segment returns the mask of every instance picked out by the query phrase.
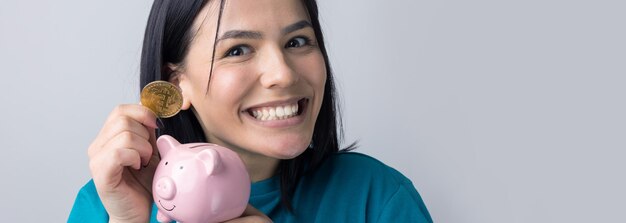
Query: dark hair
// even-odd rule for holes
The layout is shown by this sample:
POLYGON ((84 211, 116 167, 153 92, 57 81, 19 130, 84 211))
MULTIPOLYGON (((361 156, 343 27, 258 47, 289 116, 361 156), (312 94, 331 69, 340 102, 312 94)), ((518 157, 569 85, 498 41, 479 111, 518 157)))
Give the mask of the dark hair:
MULTIPOLYGON (((148 19, 144 39, 141 62, 140 77, 140 89, 150 82, 157 80, 169 80, 171 72, 164 68, 166 63, 178 64, 183 61, 188 50, 191 40, 197 31, 191 29, 194 20, 200 11, 207 4, 207 0, 184 1, 166 0, 155 0, 148 19)), ((300 178, 309 171, 315 170, 326 158, 339 151, 339 142, 341 138, 342 128, 339 109, 337 105, 334 82, 324 41, 318 17, 318 8, 315 0, 303 0, 302 2, 308 11, 318 44, 324 58, 327 74, 322 104, 315 125, 310 148, 297 157, 289 160, 281 160, 277 172, 280 176, 281 204, 292 212, 292 207, 290 201, 296 186, 300 178)), ((192 109, 182 111, 173 117, 162 120, 163 127, 157 131, 158 136, 165 134, 171 135, 182 143, 199 142, 206 142, 205 134, 192 109)))

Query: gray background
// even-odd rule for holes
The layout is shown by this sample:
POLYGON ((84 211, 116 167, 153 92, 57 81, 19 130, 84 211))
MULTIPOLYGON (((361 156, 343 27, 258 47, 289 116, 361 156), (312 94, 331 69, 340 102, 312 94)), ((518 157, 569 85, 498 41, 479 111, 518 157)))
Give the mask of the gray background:
MULTIPOLYGON (((626 180, 624 176, 626 152, 626 2, 619 0, 587 0, 464 1, 460 0, 424 1, 325 0, 320 2, 321 19, 342 98, 347 142, 360 141, 359 151, 371 155, 398 169, 411 179, 422 195, 436 222, 625 222, 626 180)), ((0 60, 2 76, 0 83, 0 128, 2 159, 0 163, 0 217, 10 222, 61 222, 66 220, 77 191, 90 178, 86 150, 112 108, 119 103, 137 103, 140 45, 151 1, 31 1, 3 0, 0 9, 0 60)))

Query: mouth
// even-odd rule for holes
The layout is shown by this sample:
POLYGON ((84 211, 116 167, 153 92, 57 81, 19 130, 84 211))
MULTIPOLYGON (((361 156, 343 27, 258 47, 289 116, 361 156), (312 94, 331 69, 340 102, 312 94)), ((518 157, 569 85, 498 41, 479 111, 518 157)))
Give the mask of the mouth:
POLYGON ((164 206, 161 202, 161 200, 158 201, 160 206, 167 211, 171 211, 175 209, 176 207, 176 205, 173 205, 173 207, 169 209, 165 207, 164 206))
POLYGON ((244 112, 246 113, 254 119, 258 121, 265 122, 280 120, 286 120, 298 117, 302 115, 306 110, 309 100, 310 99, 304 98, 300 98, 302 99, 288 101, 279 103, 273 103, 265 105, 253 107, 245 110, 244 112))

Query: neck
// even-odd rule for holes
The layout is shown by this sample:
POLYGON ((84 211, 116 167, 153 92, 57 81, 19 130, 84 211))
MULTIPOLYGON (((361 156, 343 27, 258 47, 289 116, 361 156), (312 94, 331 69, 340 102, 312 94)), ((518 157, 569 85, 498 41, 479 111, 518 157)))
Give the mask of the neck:
POLYGON ((280 160, 276 158, 269 157, 258 153, 251 152, 249 151, 224 142, 215 138, 211 138, 211 136, 206 136, 209 142, 224 146, 228 148, 237 153, 242 160, 250 177, 252 183, 260 181, 271 178, 275 173, 278 167, 280 160))
POLYGON ((237 151, 239 155, 244 163, 249 174, 252 183, 264 180, 272 177, 275 173, 277 168, 280 161, 278 159, 265 156, 248 152, 241 152, 237 151))

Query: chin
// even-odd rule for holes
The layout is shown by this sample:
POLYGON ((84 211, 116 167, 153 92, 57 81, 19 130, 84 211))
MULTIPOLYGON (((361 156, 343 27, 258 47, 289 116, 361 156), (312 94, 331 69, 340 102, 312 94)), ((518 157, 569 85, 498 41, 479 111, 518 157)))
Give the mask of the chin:
POLYGON ((260 154, 264 156, 283 160, 295 158, 304 152, 309 146, 312 138, 312 134, 300 132, 292 132, 290 133, 259 134, 245 140, 245 145, 241 145, 245 148, 250 148, 247 150, 260 154))
POLYGON ((308 142, 306 143, 299 143, 289 144, 277 145, 273 145, 269 143, 266 145, 270 145, 270 148, 265 148, 265 151, 269 152, 268 153, 264 155, 275 158, 283 160, 292 159, 298 156, 304 152, 308 147, 309 143, 308 142))
POLYGON ((274 154, 273 158, 274 157, 281 160, 287 160, 295 158, 301 154, 307 149, 305 148, 303 149, 296 150, 282 151, 277 151, 281 153, 274 154))

